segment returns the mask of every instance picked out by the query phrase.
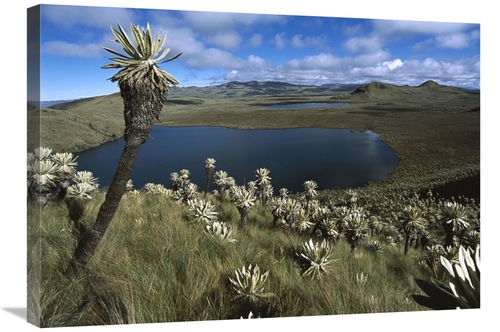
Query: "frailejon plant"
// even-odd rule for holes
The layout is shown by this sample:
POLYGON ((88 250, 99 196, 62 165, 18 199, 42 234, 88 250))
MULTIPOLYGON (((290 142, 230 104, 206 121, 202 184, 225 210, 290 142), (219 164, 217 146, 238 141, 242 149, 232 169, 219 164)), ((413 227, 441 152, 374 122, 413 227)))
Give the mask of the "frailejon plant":
POLYGON ((58 199, 61 200, 65 198, 69 185, 70 187, 72 177, 76 173, 77 169, 77 165, 76 158, 72 153, 67 152, 65 153, 57 153, 53 154, 51 158, 58 166, 57 174, 59 178, 59 190, 58 199))
POLYGON ((351 247, 351 252, 354 253, 356 249, 363 241, 369 234, 369 229, 365 214, 361 210, 357 209, 351 211, 349 218, 347 220, 347 225, 344 231, 344 234, 347 240, 351 247))
POLYGON ((256 183, 258 187, 258 197, 260 198, 262 206, 263 205, 265 205, 269 197, 272 196, 271 178, 269 175, 270 171, 266 168, 260 168, 255 171, 255 175, 257 179, 256 183))
POLYGON ((92 198, 93 194, 98 191, 98 179, 94 177, 92 172, 86 171, 80 171, 75 173, 72 177, 73 184, 68 187, 66 197, 64 201, 67 207, 70 218, 73 221, 76 232, 78 238, 80 238, 87 234, 87 229, 84 223, 81 222, 82 217, 86 214, 86 208, 88 203, 92 198))
POLYGON ((214 183, 217 188, 219 195, 220 200, 223 201, 224 199, 226 186, 228 185, 228 173, 223 170, 219 170, 215 172, 214 177, 214 183))
POLYGON ((415 279, 417 284, 428 296, 419 295, 413 294, 412 297, 418 304, 435 310, 452 309, 480 308, 480 248, 478 245, 475 250, 470 248, 466 249, 460 245, 458 263, 452 263, 442 255, 440 260, 442 265, 446 272, 449 282, 447 283, 443 281, 432 278, 430 282, 420 279, 415 279))
POLYGON ((324 273, 328 273, 332 268, 332 263, 336 261, 333 257, 333 248, 329 242, 324 238, 321 243, 317 242, 315 244, 311 238, 309 241, 302 243, 300 248, 296 251, 296 255, 298 255, 301 259, 305 260, 304 266, 307 267, 303 273, 303 276, 307 277, 311 277, 313 279, 320 279, 324 273))
POLYGON ((336 240, 340 236, 340 232, 338 231, 336 222, 332 215, 332 211, 327 207, 323 206, 320 206, 315 210, 314 215, 315 227, 313 231, 313 235, 318 229, 321 233, 321 236, 326 239, 331 239, 336 240))
POLYGON ((205 168, 207 176, 206 184, 205 189, 205 194, 206 196, 209 190, 210 180, 213 172, 215 168, 215 164, 216 160, 213 158, 207 158, 205 161, 205 168))
POLYGON ((28 153, 27 158, 27 167, 28 193, 29 197, 35 197, 38 205, 44 207, 53 194, 57 194, 59 202, 63 200, 72 181, 73 176, 77 171, 77 166, 76 157, 71 153, 58 153, 52 154, 52 149, 44 147, 40 147, 35 149, 33 153, 28 153))
POLYGON ((299 212, 295 221, 292 225, 292 229, 296 229, 300 232, 299 233, 305 232, 310 229, 314 226, 314 222, 311 221, 312 219, 309 213, 303 208, 299 210, 299 212))
POLYGON ((250 307, 248 311, 259 312, 260 306, 262 302, 274 296, 274 293, 268 292, 265 291, 265 285, 269 275, 269 271, 261 273, 259 266, 250 264, 247 268, 244 266, 235 270, 234 273, 234 278, 229 277, 232 288, 236 294, 233 298, 233 300, 241 300, 244 306, 250 307))
POLYGON ((304 192, 303 194, 306 200, 306 209, 309 209, 310 202, 318 196, 318 194, 317 190, 318 186, 316 182, 311 180, 308 180, 303 183, 304 192))
POLYGON ((403 218, 401 226, 404 233, 406 237, 404 250, 405 256, 408 252, 410 240, 413 236, 416 236, 417 232, 423 229, 425 221, 422 216, 422 211, 418 207, 412 206, 406 206, 403 211, 403 218))
POLYGON ((172 190, 165 187, 164 185, 160 184, 150 183, 146 183, 143 188, 144 192, 147 194, 158 195, 163 196, 167 198, 169 198, 173 196, 173 192, 172 190))
POLYGON ((439 244, 435 245, 427 246, 425 249, 425 254, 423 260, 424 267, 428 272, 430 276, 436 279, 442 279, 446 276, 440 263, 442 256, 452 263, 458 263, 458 247, 450 247, 452 246, 444 247, 439 244))
POLYGON ((205 226, 205 229, 208 235, 217 240, 224 242, 235 243, 237 239, 233 239, 231 226, 224 222, 214 221, 205 226))
POLYGON ((29 189, 30 195, 34 197, 37 204, 42 207, 46 205, 50 197, 56 188, 59 180, 57 173, 58 165, 49 159, 41 160, 35 158, 29 166, 28 178, 29 180, 29 189))
POLYGON ((232 202, 234 203, 237 209, 240 214, 241 219, 240 220, 241 227, 244 228, 246 224, 248 216, 254 206, 257 199, 253 191, 249 190, 244 186, 233 186, 230 190, 230 194, 232 202))
POLYGON ((171 86, 179 83, 172 75, 161 69, 158 65, 175 59, 181 55, 181 52, 168 59, 164 60, 171 49, 164 47, 166 36, 161 37, 161 31, 154 38, 148 22, 146 29, 142 29, 138 26, 130 25, 133 43, 119 23, 117 29, 110 27, 116 42, 122 47, 125 54, 104 46, 101 47, 116 56, 108 59, 114 63, 103 66, 102 69, 121 69, 110 80, 118 83, 124 106, 123 112, 125 124, 124 136, 125 144, 114 178, 107 191, 104 203, 102 204, 93 227, 89 233, 78 242, 71 265, 75 271, 85 267, 93 255, 113 218, 124 193, 141 145, 147 140, 155 120, 157 120, 167 100, 167 95, 171 86))
POLYGON ((213 205, 210 201, 201 199, 194 199, 192 200, 188 200, 187 203, 190 212, 189 217, 191 222, 198 223, 203 223, 209 225, 216 221, 218 216, 215 205, 213 205))
POLYGON ((440 217, 441 222, 446 235, 445 240, 445 246, 455 246, 454 239, 457 233, 466 229, 470 225, 467 221, 469 210, 464 206, 456 202, 445 202, 441 208, 441 212, 440 217))

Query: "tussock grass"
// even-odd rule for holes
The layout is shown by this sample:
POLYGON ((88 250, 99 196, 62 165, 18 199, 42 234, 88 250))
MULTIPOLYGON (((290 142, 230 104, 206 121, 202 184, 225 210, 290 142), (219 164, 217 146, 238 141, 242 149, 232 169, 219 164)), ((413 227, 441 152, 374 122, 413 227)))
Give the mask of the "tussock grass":
MULTIPOLYGON (((282 317, 427 310, 411 302, 411 294, 420 292, 412 280, 425 277, 425 271, 419 267, 420 252, 412 248, 409 255, 403 255, 401 246, 394 247, 384 243, 382 252, 376 253, 362 246, 352 255, 348 242, 342 238, 334 244, 334 261, 331 271, 318 281, 304 277, 296 252, 300 244, 310 239, 311 235, 273 227, 270 209, 257 204, 250 214, 247 226, 241 230, 237 209, 228 202, 219 203, 213 195, 206 197, 216 203, 221 218, 231 225, 236 243, 219 242, 205 234, 204 225, 187 221, 187 205, 160 196, 142 193, 134 197, 124 196, 116 215, 86 271, 76 276, 65 273, 77 241, 65 205, 52 201, 41 211, 34 205, 28 205, 28 239, 29 321, 45 327, 235 319, 248 316, 248 308, 240 301, 234 299, 235 294, 229 282, 236 269, 250 264, 259 266, 262 272, 271 271, 264 290, 275 295, 259 304, 258 313, 261 317, 282 317)), ((104 195, 100 192, 86 207, 85 223, 90 227, 97 214, 104 195)))

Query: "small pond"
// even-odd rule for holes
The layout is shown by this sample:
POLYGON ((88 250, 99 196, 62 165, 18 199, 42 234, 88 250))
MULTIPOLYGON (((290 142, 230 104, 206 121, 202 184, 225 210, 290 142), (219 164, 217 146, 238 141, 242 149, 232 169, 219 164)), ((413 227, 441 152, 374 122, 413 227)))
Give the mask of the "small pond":
POLYGON ((350 105, 347 103, 334 103, 314 102, 310 102, 306 103, 295 103, 279 104, 266 106, 266 108, 271 109, 287 109, 306 108, 310 108, 331 107, 341 107, 350 105))
MULTIPOLYGON (((149 138, 142 146, 132 173, 134 188, 139 189, 149 182, 163 184, 170 188, 170 174, 187 168, 190 172, 192 181, 204 191, 206 180, 204 163, 207 158, 215 158, 215 171, 224 170, 237 181, 239 185, 255 179, 255 170, 262 168, 269 168, 275 195, 282 187, 294 192, 302 191, 302 184, 308 180, 317 181, 319 190, 362 186, 370 182, 379 182, 385 180, 395 169, 399 161, 392 149, 379 139, 379 135, 370 131, 360 132, 341 129, 308 128, 269 130, 239 130, 220 127, 174 127, 154 126, 149 138)), ((78 170, 89 170, 98 178, 101 188, 110 185, 125 142, 122 138, 78 154, 78 170)), ((216 187, 211 183, 210 191, 216 187)))

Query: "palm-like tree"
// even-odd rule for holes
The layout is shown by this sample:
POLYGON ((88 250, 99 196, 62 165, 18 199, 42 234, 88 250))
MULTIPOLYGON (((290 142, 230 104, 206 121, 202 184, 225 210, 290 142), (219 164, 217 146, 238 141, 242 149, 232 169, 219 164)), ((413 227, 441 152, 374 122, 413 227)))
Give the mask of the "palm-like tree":
POLYGON ((369 227, 364 213, 358 210, 352 210, 348 219, 347 220, 347 225, 344 231, 347 240, 351 247, 351 252, 354 253, 356 249, 363 241, 368 235, 369 227))
POLYGON ((256 183, 258 187, 258 194, 261 201, 262 205, 265 205, 268 197, 269 197, 269 193, 271 185, 271 178, 269 175, 270 171, 268 169, 264 168, 260 168, 255 171, 255 175, 257 179, 256 183))
POLYGON ((107 191, 106 198, 100 209, 92 230, 78 243, 72 264, 73 268, 85 267, 104 235, 118 207, 120 201, 124 193, 141 145, 146 141, 152 128, 154 121, 158 119, 161 111, 167 100, 167 95, 171 85, 177 85, 178 81, 170 74, 160 68, 158 64, 170 61, 182 55, 179 53, 168 59, 164 60, 171 49, 163 48, 166 40, 166 36, 161 37, 161 31, 154 38, 148 22, 146 29, 142 29, 138 26, 130 25, 133 43, 122 27, 118 23, 118 29, 111 27, 116 42, 122 47, 125 54, 104 46, 101 47, 116 56, 109 59, 114 63, 103 66, 102 69, 119 69, 121 70, 109 79, 118 84, 124 105, 125 132, 124 130, 125 147, 122 154, 113 180, 107 191))
POLYGON ((445 239, 445 246, 454 246, 454 238, 456 234, 465 230, 470 225, 467 221, 468 216, 470 212, 467 207, 456 202, 446 202, 441 208, 440 219, 444 230, 446 234, 445 239))
POLYGON ((227 172, 223 170, 218 170, 214 175, 214 183, 218 190, 220 199, 222 202, 224 199, 224 195, 225 189, 227 184, 228 176, 227 172))
POLYGON ((212 158, 207 158, 205 161, 205 168, 207 176, 207 178, 205 190, 205 196, 208 192, 210 183, 210 179, 213 172, 215 168, 215 164, 216 160, 212 158))
POLYGON ((301 212, 302 207, 301 203, 297 200, 289 197, 290 198, 285 199, 284 204, 282 208, 283 212, 283 219, 284 223, 283 226, 291 226, 295 224, 299 216, 300 210, 301 212))
POLYGON ((406 236, 405 243, 404 253, 407 254, 408 250, 409 244, 411 237, 416 236, 417 232, 418 232, 424 228, 424 223, 425 221, 422 216, 422 211, 418 207, 412 206, 408 206, 404 208, 403 212, 402 229, 406 236))
POLYGON ((318 196, 318 194, 316 190, 318 187, 317 182, 310 180, 303 182, 304 194, 304 196, 306 200, 306 208, 309 209, 309 206, 310 202, 318 196))
POLYGON ((255 204, 256 198, 255 194, 244 186, 235 186, 231 188, 230 193, 232 201, 236 206, 240 214, 241 220, 241 227, 244 228, 246 224, 247 218, 255 204))
POLYGON ((348 207, 344 206, 340 207, 335 207, 332 211, 333 216, 336 222, 337 230, 341 234, 348 225, 348 220, 350 217, 351 211, 348 207))

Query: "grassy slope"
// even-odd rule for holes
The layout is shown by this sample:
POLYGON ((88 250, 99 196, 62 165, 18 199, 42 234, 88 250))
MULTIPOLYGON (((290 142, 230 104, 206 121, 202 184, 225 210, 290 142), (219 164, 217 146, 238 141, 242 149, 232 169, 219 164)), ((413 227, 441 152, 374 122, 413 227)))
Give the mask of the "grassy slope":
POLYGON ((118 93, 112 95, 85 99, 63 104, 55 105, 51 108, 37 109, 28 111, 28 150, 32 150, 36 147, 40 145, 52 148, 54 152, 79 152, 105 143, 123 136, 124 127, 122 109, 122 102, 118 93), (41 130, 39 135, 35 132, 38 126, 41 130))
MULTIPOLYGON (((249 218, 247 228, 240 229, 238 210, 230 203, 219 204, 213 196, 209 198, 217 204, 220 220, 231 225, 237 243, 222 243, 208 237, 203 231, 203 224, 189 223, 187 208, 163 197, 143 194, 125 198, 86 273, 75 278, 63 274, 75 244, 70 221, 63 206, 53 202, 42 211, 33 206, 29 206, 28 233, 28 252, 29 282, 31 286, 42 283, 42 300, 40 304, 31 303, 28 310, 32 319, 39 313, 42 326, 59 326, 234 319, 248 315, 248 309, 232 299, 235 295, 227 278, 234 276, 234 270, 250 264, 258 264, 262 272, 271 271, 265 290, 276 295, 261 305, 262 317, 283 317, 427 310, 411 300, 411 294, 420 293, 412 278, 426 278, 426 272, 418 262, 422 260, 423 252, 412 248, 408 256, 402 255, 401 243, 394 247, 382 241, 383 252, 376 253, 361 245, 354 257, 344 237, 336 245, 332 270, 320 280, 312 280, 302 276, 296 253, 301 244, 310 239, 310 233, 299 234, 272 227, 272 216, 269 210, 256 205, 249 218), (41 257, 43 269, 40 276, 32 269, 41 257), (362 274, 369 277, 366 283, 361 283, 356 279, 362 274)), ((104 197, 100 193, 90 203, 84 220, 90 226, 104 197)))

